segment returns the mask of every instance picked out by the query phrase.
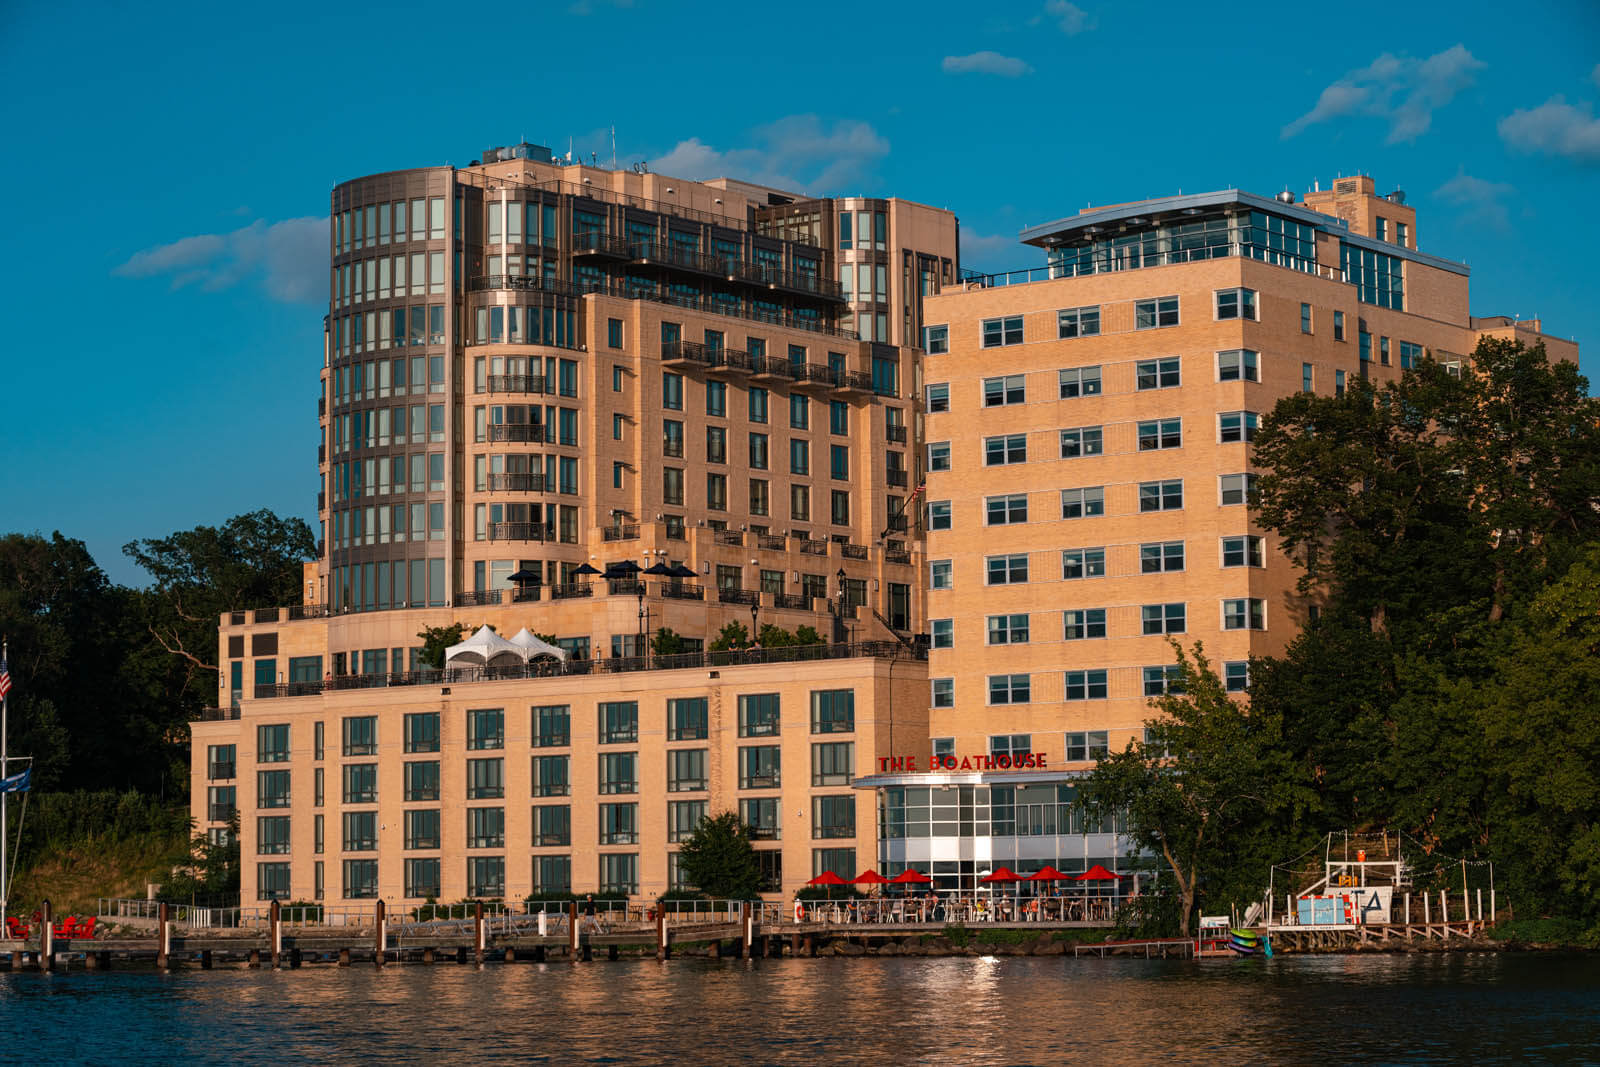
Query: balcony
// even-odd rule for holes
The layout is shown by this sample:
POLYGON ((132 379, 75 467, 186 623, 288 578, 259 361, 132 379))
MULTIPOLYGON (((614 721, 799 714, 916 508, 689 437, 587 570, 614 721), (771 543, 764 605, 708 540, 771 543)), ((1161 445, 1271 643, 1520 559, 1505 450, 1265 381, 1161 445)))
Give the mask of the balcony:
POLYGON ((828 541, 820 539, 801 539, 799 549, 801 554, 821 556, 828 556, 828 541))
POLYGON ((544 492, 544 482, 542 473, 522 472, 510 472, 508 473, 489 473, 488 478, 488 489, 493 492, 544 492))
POLYGON ((640 526, 636 523, 629 523, 610 526, 602 529, 602 542, 616 542, 638 540, 640 535, 640 526))
POLYGON ((888 443, 903 444, 907 443, 907 427, 904 425, 898 425, 890 424, 886 426, 886 440, 888 443))
POLYGON ((573 233, 571 243, 571 250, 574 255, 597 256, 620 259, 632 258, 633 246, 626 238, 599 231, 573 233))
POLYGON ((225 708, 213 707, 203 709, 195 715, 192 721, 231 721, 240 719, 240 709, 237 705, 225 708))
POLYGON ((834 387, 836 391, 849 397, 870 395, 874 390, 870 376, 862 373, 851 371, 837 373, 834 387))
POLYGON ((751 357, 752 382, 765 382, 782 383, 792 381, 796 375, 788 361, 763 356, 751 357))
POLYGON ((866 546, 858 545, 846 542, 840 542, 840 548, 842 557, 846 559, 865 560, 868 558, 868 550, 866 546))
POLYGON ((288 620, 293 621, 327 617, 329 613, 326 605, 320 604, 289 605, 286 610, 288 620))
POLYGON ((555 540, 553 525, 545 523, 521 522, 492 522, 487 524, 487 535, 489 541, 538 541, 543 542, 555 540))
POLYGON ((886 473, 887 485, 891 487, 905 488, 908 483, 908 475, 906 470, 890 468, 886 473))
POLYGON ((608 579, 608 596, 625 596, 640 597, 644 595, 647 583, 636 579, 608 579))
POLYGON ((707 375, 736 378, 749 374, 751 370, 751 358, 746 351, 734 349, 721 349, 716 352, 716 361, 708 366, 706 371, 707 375))
POLYGON ((758 534, 756 538, 756 546, 761 550, 782 551, 786 550, 787 539, 784 535, 758 534))
POLYGON ((544 427, 539 423, 503 423, 488 426, 488 441, 493 442, 543 442, 554 439, 546 436, 544 427))
POLYGON ((500 605, 503 601, 503 594, 501 590, 482 590, 458 593, 454 598, 454 607, 500 605))
POLYGON ((755 590, 733 589, 719 589, 718 598, 721 603, 739 604, 755 606, 760 604, 760 593, 755 590))
POLYGON ((256 623, 266 623, 279 621, 280 613, 282 609, 275 607, 270 608, 255 609, 252 619, 256 623))
POLYGON ((774 607, 781 609, 811 611, 813 607, 813 598, 806 594, 791 594, 779 592, 774 595, 774 607))
POLYGON ((903 549, 897 549, 891 548, 886 550, 885 555, 886 562, 892 564, 909 565, 911 561, 910 551, 903 549))
POLYGON ((319 443, 317 450, 318 461, 319 465, 325 463, 326 459, 326 444, 319 443))
POLYGON ((552 600, 592 597, 593 593, 592 586, 587 582, 576 582, 578 583, 561 584, 550 586, 552 600))
POLYGON ((802 367, 796 364, 793 368, 795 379, 792 387, 796 389, 818 391, 828 391, 835 388, 836 380, 834 372, 828 366, 816 364, 809 364, 802 367))
POLYGON ((900 514, 889 517, 887 525, 887 532, 894 532, 903 533, 908 531, 908 523, 907 516, 903 514, 900 514))
POLYGON ((487 375, 486 386, 488 393, 545 394, 545 378, 541 375, 487 375))
POLYGON ((511 598, 513 603, 537 602, 541 599, 542 586, 535 584, 528 584, 513 588, 511 598))
POLYGON ((716 529, 714 533, 714 543, 721 545, 736 546, 744 546, 744 536, 743 531, 722 529, 716 529))
POLYGON ((672 599, 704 601, 705 591, 703 587, 672 583, 664 583, 657 586, 657 593, 662 597, 672 599))
POLYGON ((681 525, 667 525, 665 532, 665 536, 667 540, 683 541, 687 541, 687 532, 685 527, 681 525))

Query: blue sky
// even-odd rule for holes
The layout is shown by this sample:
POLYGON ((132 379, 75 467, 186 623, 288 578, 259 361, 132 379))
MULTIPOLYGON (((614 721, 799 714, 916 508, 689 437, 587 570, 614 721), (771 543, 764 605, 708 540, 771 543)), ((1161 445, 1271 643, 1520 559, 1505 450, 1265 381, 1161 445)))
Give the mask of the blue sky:
POLYGON ((1254 8, 1100 0, 811 6, 604 0, 462 9, 399 2, 366 12, 309 5, 64 5, 15 0, 0 7, 0 63, 10 147, 0 186, 12 208, 2 280, 15 299, 0 381, 0 531, 60 531, 84 539, 114 579, 142 583, 119 546, 262 506, 314 519, 317 371, 325 293, 323 221, 332 184, 365 172, 471 160, 485 147, 527 139, 608 158, 613 124, 619 159, 685 178, 735 176, 794 184, 816 193, 895 195, 953 209, 962 219, 966 265, 995 270, 1035 264, 1016 231, 1096 203, 1235 186, 1267 194, 1362 170, 1409 193, 1421 248, 1473 266, 1473 313, 1542 316, 1548 331, 1580 340, 1590 380, 1600 377, 1600 302, 1596 298, 1594 203, 1600 182, 1600 7, 1591 0, 1525 0, 1509 20, 1503 2, 1412 3, 1362 10, 1278 4, 1254 8))

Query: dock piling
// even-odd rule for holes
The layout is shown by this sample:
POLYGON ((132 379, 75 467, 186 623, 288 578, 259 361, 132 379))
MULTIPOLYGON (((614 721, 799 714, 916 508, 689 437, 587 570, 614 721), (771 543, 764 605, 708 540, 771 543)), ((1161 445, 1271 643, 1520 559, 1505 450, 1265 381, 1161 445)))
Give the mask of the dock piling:
POLYGON ((380 899, 375 902, 375 911, 376 919, 375 928, 374 965, 380 967, 384 966, 387 943, 387 933, 386 906, 384 900, 380 899))
POLYGON ((280 968, 282 946, 281 905, 279 900, 275 899, 270 901, 268 919, 271 968, 276 969, 280 968))
POLYGON ((158 932, 157 967, 162 970, 167 970, 170 965, 171 935, 170 912, 169 904, 164 901, 158 904, 158 932))
POLYGON ((669 952, 665 914, 664 908, 658 906, 655 918, 656 934, 656 957, 658 961, 664 961, 669 958, 669 952))
POLYGON ((41 937, 40 969, 45 972, 52 971, 54 964, 54 936, 52 906, 50 900, 44 899, 41 905, 41 937))
POLYGON ((578 908, 576 899, 568 901, 568 934, 569 962, 576 962, 579 957, 579 945, 578 908))
POLYGON ((474 964, 480 967, 484 964, 485 937, 485 930, 482 901, 476 901, 474 905, 474 964))

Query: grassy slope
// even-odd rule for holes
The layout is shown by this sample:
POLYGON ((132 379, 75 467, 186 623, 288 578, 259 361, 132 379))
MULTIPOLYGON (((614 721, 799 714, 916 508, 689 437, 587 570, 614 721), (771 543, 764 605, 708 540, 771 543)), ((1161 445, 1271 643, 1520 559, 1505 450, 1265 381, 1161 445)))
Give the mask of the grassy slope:
POLYGON ((55 915, 94 914, 97 897, 145 898, 147 882, 164 882, 184 844, 183 836, 171 837, 148 833, 119 840, 81 841, 68 846, 49 849, 38 855, 23 855, 11 896, 10 914, 30 915, 44 898, 50 898, 55 915))

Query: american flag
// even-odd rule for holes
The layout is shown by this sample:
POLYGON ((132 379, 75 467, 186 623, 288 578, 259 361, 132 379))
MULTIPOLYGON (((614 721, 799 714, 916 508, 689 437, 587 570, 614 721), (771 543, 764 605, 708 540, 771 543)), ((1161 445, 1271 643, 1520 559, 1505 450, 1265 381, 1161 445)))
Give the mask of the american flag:
POLYGON ((6 661, 0 657, 0 700, 5 697, 11 687, 11 682, 6 661))

